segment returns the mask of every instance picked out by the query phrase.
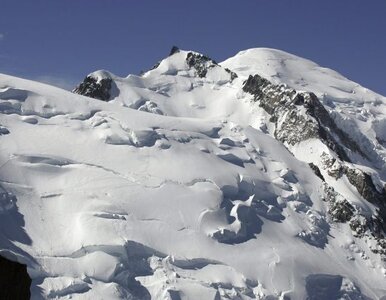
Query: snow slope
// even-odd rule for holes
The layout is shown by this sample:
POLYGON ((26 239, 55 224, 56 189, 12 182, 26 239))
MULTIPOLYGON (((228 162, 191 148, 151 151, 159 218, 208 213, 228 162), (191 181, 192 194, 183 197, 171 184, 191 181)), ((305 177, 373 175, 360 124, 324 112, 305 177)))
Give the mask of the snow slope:
POLYGON ((199 66, 205 69, 205 76, 199 76, 200 68, 187 64, 188 51, 180 51, 161 61, 157 67, 141 76, 118 77, 106 71, 97 71, 90 75, 98 82, 103 78, 111 78, 110 101, 106 102, 75 94, 50 86, 0 74, 1 149, 0 154, 1 214, 0 251, 5 255, 11 253, 27 266, 32 280, 32 299, 306 299, 379 299, 386 294, 386 270, 383 256, 371 250, 375 239, 356 236, 348 223, 335 222, 329 214, 329 203, 326 199, 326 186, 331 186, 365 215, 374 215, 377 207, 365 200, 346 179, 332 180, 324 169, 325 183, 316 175, 308 164, 314 157, 307 150, 320 142, 308 140, 291 148, 274 138, 269 115, 241 88, 247 76, 258 73, 270 80, 317 93, 324 93, 324 105, 338 108, 334 119, 355 129, 355 137, 366 134, 368 141, 378 145, 376 162, 364 161, 359 167, 373 172, 381 185, 385 183, 383 159, 384 145, 376 139, 384 133, 385 99, 358 86, 348 102, 339 100, 345 89, 355 85, 337 74, 304 60, 276 50, 254 49, 241 53, 219 65, 207 60, 199 66), (360 107, 374 111, 365 121, 350 113, 360 107), (303 72, 303 83, 298 83, 297 69, 303 72), (235 71, 239 77, 235 78, 223 66, 235 71))
POLYGON ((250 75, 258 74, 276 84, 284 84, 299 91, 306 91, 315 93, 322 101, 338 125, 360 143, 367 147, 369 152, 375 150, 380 159, 376 166, 385 174, 386 154, 385 150, 386 116, 386 101, 385 97, 375 93, 344 77, 331 69, 321 67, 313 62, 279 50, 264 48, 256 48, 243 51, 221 63, 225 67, 232 69, 241 77, 245 79, 250 75))

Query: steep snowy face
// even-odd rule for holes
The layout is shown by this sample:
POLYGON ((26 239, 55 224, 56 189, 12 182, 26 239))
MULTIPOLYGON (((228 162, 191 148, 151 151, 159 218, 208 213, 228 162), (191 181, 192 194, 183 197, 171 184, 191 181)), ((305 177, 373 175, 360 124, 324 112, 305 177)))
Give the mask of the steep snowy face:
MULTIPOLYGON (((363 216, 367 214, 360 200, 344 191, 353 186, 361 197, 376 205, 376 209, 365 227, 369 228, 383 252, 385 254, 385 243, 384 234, 378 234, 386 229, 386 187, 385 182, 386 164, 385 147, 380 130, 385 119, 385 98, 359 86, 333 71, 318 66, 314 63, 278 50, 268 49, 252 49, 241 52, 221 64, 240 72, 240 77, 244 77, 243 90, 253 95, 253 100, 269 114, 272 123, 271 134, 281 141, 298 159, 309 162, 326 183, 359 207, 358 214, 363 216), (341 180, 350 182, 348 186, 341 180)), ((354 231, 358 231, 358 222, 352 220, 350 225, 354 231)))
POLYGON ((369 152, 375 151, 379 157, 376 167, 385 172, 386 156, 385 145, 386 119, 386 104, 385 97, 375 93, 344 77, 331 69, 321 67, 310 61, 279 50, 263 48, 256 48, 243 51, 221 63, 224 67, 228 67, 246 80, 248 76, 257 74, 276 85, 285 85, 297 91, 304 91, 314 93, 325 107, 336 124, 343 130, 350 133, 351 137, 369 152))
MULTIPOLYGON (((32 299, 306 299, 378 299, 386 295, 385 188, 384 146, 382 138, 385 99, 370 92, 362 106, 376 113, 364 121, 349 113, 348 102, 340 102, 327 83, 324 97, 310 76, 303 78, 309 89, 290 84, 298 75, 296 70, 323 70, 312 63, 276 50, 260 49, 247 50, 220 64, 202 54, 174 48, 170 55, 141 76, 130 75, 124 79, 105 71, 92 72, 72 93, 53 87, 0 74, 0 186, 0 252, 26 265, 32 280, 32 299), (285 71, 287 75, 279 79, 271 74, 285 71), (376 104, 368 100, 374 95, 380 99, 376 104)), ((332 82, 331 73, 340 78, 333 84, 338 88, 354 84, 329 70, 325 77, 332 82)), ((358 104, 354 94, 351 109, 355 110, 358 104)))

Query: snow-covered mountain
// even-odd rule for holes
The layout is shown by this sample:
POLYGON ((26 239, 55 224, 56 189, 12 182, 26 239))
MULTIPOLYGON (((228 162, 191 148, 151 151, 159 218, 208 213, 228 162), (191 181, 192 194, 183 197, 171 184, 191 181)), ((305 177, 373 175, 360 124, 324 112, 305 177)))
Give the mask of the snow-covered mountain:
POLYGON ((386 293, 386 98, 312 62, 278 50, 260 48, 243 51, 219 64, 203 54, 173 48, 171 54, 141 76, 130 75, 123 79, 107 71, 92 72, 72 93, 52 86, 0 74, 0 223, 0 255, 26 265, 32 281, 31 289, 32 299, 354 299, 381 299, 386 293))

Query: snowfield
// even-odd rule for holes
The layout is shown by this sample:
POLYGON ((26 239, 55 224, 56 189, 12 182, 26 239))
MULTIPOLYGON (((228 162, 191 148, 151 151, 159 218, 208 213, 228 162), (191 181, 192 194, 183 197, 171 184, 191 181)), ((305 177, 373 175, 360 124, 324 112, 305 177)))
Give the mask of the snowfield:
POLYGON ((331 204, 327 199, 328 186, 332 188, 337 202, 348 201, 358 214, 358 220, 377 215, 380 204, 367 201, 346 175, 334 177, 333 169, 343 166, 368 173, 380 196, 386 182, 386 99, 328 69, 320 67, 309 61, 274 49, 251 49, 242 52, 218 65, 210 60, 199 61, 199 54, 181 50, 162 60, 157 67, 140 76, 118 77, 106 71, 98 71, 89 75, 97 83, 106 78, 111 80, 108 101, 102 101, 43 84, 0 74, 0 254, 26 264, 32 280, 32 299, 337 299, 380 299, 386 295, 386 274, 385 255, 376 250, 378 240, 368 235, 356 234, 349 222, 339 222, 330 214, 331 204), (349 152, 350 161, 344 161, 319 138, 311 138, 292 145, 275 138, 275 124, 269 114, 242 88, 246 79, 255 73, 275 84, 302 91, 315 93, 340 129, 361 147, 361 152, 349 152), (316 175, 309 162, 319 167, 322 176, 316 175))

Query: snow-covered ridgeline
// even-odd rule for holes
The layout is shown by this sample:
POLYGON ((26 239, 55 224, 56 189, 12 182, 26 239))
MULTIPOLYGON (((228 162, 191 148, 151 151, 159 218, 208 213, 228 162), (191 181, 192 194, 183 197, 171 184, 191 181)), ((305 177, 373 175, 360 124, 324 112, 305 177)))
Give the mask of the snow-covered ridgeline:
POLYGON ((364 89, 331 71, 304 60, 276 50, 254 49, 243 52, 220 64, 195 52, 177 51, 142 76, 118 77, 106 71, 93 73, 77 92, 109 101, 105 102, 74 94, 49 86, 4 75, 0 76, 1 125, 0 180, 4 194, 1 213, 8 222, 1 232, 1 247, 21 255, 33 280, 31 290, 34 298, 127 299, 267 299, 316 297, 327 283, 330 287, 324 297, 361 299, 365 296, 376 299, 386 294, 385 265, 381 254, 382 238, 373 235, 379 222, 370 223, 381 203, 366 201, 372 183, 380 194, 385 183, 382 129, 385 117, 385 99, 364 89), (248 76, 259 74, 268 82, 256 85, 256 91, 262 90, 261 98, 244 89, 248 76), (316 128, 309 137, 298 130, 321 125, 329 134, 320 136, 320 128, 316 128), (261 103, 276 97, 280 98, 271 111, 261 103), (291 131, 289 115, 291 111, 297 121, 291 131), (307 104, 311 101, 317 108, 312 115, 307 104), (374 150, 359 141, 364 135, 374 150), (362 190, 355 185, 355 181, 368 183, 362 190), (321 120, 320 111, 329 115, 331 120, 321 120), (299 103, 290 103, 297 94, 302 96, 299 103), (343 134, 347 134, 351 142, 344 141, 343 134), (314 93, 319 102, 314 101, 310 93, 314 93), (331 121, 342 133, 331 127, 331 121), (352 150, 353 142, 360 147, 352 150))

